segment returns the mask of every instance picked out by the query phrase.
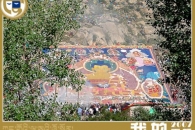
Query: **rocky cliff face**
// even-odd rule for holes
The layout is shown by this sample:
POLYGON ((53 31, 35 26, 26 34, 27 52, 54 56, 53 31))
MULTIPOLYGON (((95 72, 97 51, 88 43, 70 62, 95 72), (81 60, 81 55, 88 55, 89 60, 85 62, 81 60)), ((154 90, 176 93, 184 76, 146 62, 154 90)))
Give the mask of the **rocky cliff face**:
POLYGON ((94 44, 101 45, 112 45, 118 43, 127 45, 134 44, 155 44, 154 38, 159 39, 158 35, 154 35, 155 29, 147 23, 149 19, 145 16, 152 11, 148 10, 144 0, 87 0, 83 1, 86 3, 88 7, 85 12, 84 16, 77 16, 75 19, 79 21, 81 25, 81 28, 77 30, 73 30, 66 32, 65 37, 62 42, 62 44, 75 44, 90 45, 94 44))

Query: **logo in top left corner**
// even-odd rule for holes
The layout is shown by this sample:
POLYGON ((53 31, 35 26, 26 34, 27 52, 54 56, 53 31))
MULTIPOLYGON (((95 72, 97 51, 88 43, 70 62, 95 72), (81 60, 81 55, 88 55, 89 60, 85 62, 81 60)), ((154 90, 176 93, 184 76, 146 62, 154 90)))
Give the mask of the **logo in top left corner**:
POLYGON ((14 20, 14 19, 18 19, 20 18, 26 13, 28 6, 27 0, 1 0, 1 10, 3 14, 6 18, 14 20))

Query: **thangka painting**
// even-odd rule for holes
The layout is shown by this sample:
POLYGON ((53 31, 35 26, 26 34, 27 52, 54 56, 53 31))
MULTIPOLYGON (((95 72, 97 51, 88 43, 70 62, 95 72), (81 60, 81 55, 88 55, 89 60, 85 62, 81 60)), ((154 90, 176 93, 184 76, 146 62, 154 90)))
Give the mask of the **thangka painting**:
MULTIPOLYGON (((137 102, 147 102, 153 99, 161 99, 166 102, 171 102, 169 94, 169 90, 167 86, 158 82, 158 79, 162 77, 157 64, 154 56, 151 47, 143 48, 117 47, 103 47, 71 46, 65 46, 58 48, 62 51, 66 51, 72 55, 77 54, 75 58, 76 62, 74 66, 72 66, 76 71, 80 71, 86 78, 85 79, 86 82, 79 94, 74 90, 70 87, 67 88, 63 87, 58 88, 58 100, 64 102, 75 102, 78 100, 82 103, 115 103, 130 102, 128 103, 137 102)), ((47 83, 42 83, 42 94, 51 93, 55 90, 47 83)))

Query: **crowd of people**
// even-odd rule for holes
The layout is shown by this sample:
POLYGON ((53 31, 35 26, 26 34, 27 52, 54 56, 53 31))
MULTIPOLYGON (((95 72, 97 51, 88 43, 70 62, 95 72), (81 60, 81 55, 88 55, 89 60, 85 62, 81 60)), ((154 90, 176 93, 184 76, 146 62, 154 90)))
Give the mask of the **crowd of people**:
POLYGON ((77 112, 77 113, 80 117, 83 116, 93 116, 98 115, 102 113, 102 111, 109 111, 114 113, 119 112, 120 112, 125 109, 123 108, 125 107, 130 104, 121 104, 123 103, 117 104, 112 104, 106 103, 108 104, 92 104, 88 106, 84 106, 84 104, 82 107, 82 105, 78 107, 77 112))
MULTIPOLYGON (((68 109, 66 109, 66 112, 60 112, 57 114, 62 115, 66 115, 74 117, 76 116, 79 119, 77 120, 86 121, 90 119, 93 119, 95 117, 100 117, 106 112, 115 114, 123 112, 124 110, 128 110, 126 111, 127 113, 129 109, 131 104, 127 103, 122 103, 110 104, 112 103, 102 104, 97 103, 89 104, 78 104, 80 103, 75 104, 69 103, 65 103, 67 108, 68 105, 68 109)), ((187 119, 190 114, 188 110, 187 106, 178 106, 178 109, 176 109, 176 107, 177 105, 174 106, 174 105, 175 104, 167 103, 163 105, 161 103, 161 105, 155 102, 152 102, 155 104, 151 106, 152 107, 146 106, 146 108, 157 108, 162 112, 169 109, 173 109, 180 110, 181 116, 183 116, 185 120, 187 119)), ((129 113, 131 116, 132 112, 129 111, 131 113, 129 113)))
POLYGON ((65 103, 66 105, 70 106, 72 106, 68 109, 69 110, 64 113, 57 112, 58 115, 65 114, 71 115, 75 116, 76 115, 80 117, 80 120, 85 120, 87 118, 92 117, 99 116, 103 113, 106 112, 110 112, 114 113, 114 114, 118 112, 122 112, 122 111, 127 109, 129 104, 130 103, 126 103, 110 104, 111 103, 103 104, 98 104, 100 103, 92 104, 81 104, 83 105, 79 104, 65 103))

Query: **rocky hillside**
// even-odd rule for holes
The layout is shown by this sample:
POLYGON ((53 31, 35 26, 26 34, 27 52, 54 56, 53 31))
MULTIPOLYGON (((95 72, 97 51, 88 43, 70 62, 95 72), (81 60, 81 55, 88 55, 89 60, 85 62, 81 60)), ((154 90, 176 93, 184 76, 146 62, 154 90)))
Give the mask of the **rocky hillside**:
POLYGON ((75 45, 73 44, 91 45, 95 43, 97 45, 112 45, 118 43, 127 45, 134 44, 155 44, 154 38, 159 39, 158 35, 154 35, 154 28, 147 24, 148 20, 146 16, 150 11, 148 10, 144 0, 84 0, 88 7, 85 12, 84 16, 78 16, 73 19, 76 19, 81 23, 81 28, 77 30, 72 30, 66 33, 64 38, 61 44, 70 44, 75 45))

